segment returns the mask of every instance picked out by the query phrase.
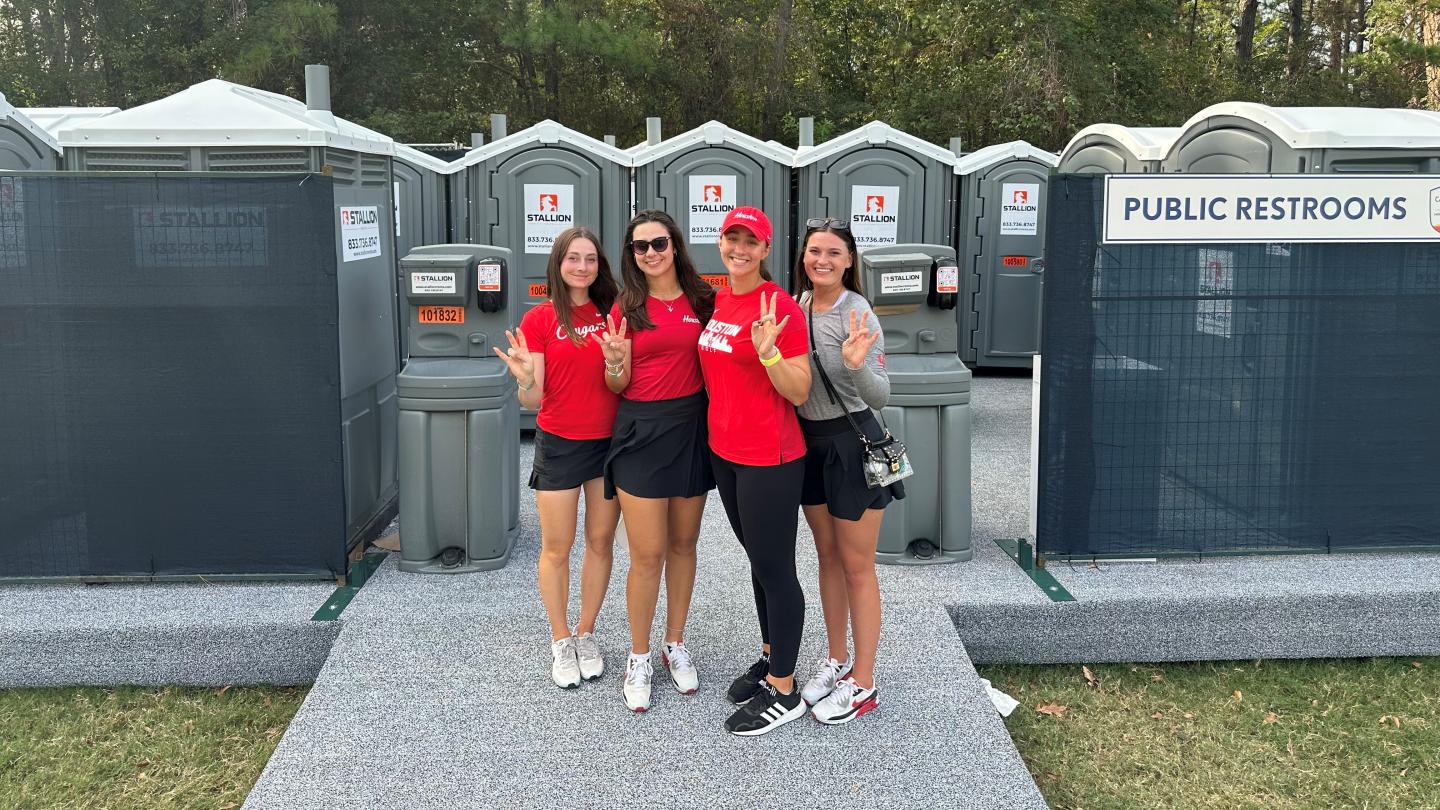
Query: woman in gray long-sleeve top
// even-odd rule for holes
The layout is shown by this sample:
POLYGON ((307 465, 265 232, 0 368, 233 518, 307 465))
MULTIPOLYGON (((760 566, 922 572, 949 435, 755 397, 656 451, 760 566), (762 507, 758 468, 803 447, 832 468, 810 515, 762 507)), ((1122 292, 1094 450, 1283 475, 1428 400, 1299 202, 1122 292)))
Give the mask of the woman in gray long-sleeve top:
POLYGON ((879 706, 874 671, 879 636, 881 604, 874 562, 883 510, 893 499, 905 497, 901 483, 875 489, 868 488, 862 466, 862 446, 855 426, 873 440, 884 434, 871 409, 883 408, 890 398, 881 327, 860 287, 857 248, 846 222, 831 219, 810 221, 793 275, 796 294, 813 337, 811 396, 797 410, 808 448, 801 505, 815 538, 820 571, 820 588, 828 648, 802 692, 816 719, 828 724, 846 723, 879 706), (852 624, 856 650, 853 661, 847 651, 847 632, 852 624), (822 371, 835 390, 831 391, 822 378, 822 371))

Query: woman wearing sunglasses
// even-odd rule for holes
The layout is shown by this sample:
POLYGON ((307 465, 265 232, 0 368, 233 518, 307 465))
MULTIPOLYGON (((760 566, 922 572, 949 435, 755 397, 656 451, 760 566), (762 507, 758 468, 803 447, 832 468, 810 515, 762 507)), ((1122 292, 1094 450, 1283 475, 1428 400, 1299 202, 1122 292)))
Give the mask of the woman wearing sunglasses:
POLYGON ((710 402, 708 414, 710 448, 718 489, 730 523, 749 558, 754 596, 761 629, 762 652, 758 660, 729 687, 728 698, 742 707, 725 722, 729 732, 744 736, 760 735, 802 716, 806 709, 793 680, 806 605, 795 567, 796 532, 806 450, 794 407, 804 402, 810 391, 810 372, 803 316, 793 299, 771 280, 763 262, 771 250, 772 225, 762 210, 737 206, 723 220, 718 244, 720 257, 729 274, 729 284, 717 292, 714 313, 699 341, 700 362, 710 402))
POLYGON ((552 681, 564 689, 601 676, 605 665, 593 631, 610 578, 613 544, 620 511, 614 501, 603 498, 602 466, 608 450, 618 399, 603 382, 604 353, 592 336, 604 331, 604 316, 614 301, 618 290, 597 236, 586 228, 569 228, 557 236, 547 266, 548 300, 526 312, 516 333, 505 332, 510 344, 508 351, 495 350, 517 380, 520 405, 538 410, 533 466, 529 484, 535 491, 541 531, 538 585, 552 631, 552 681), (577 526, 579 497, 585 493, 585 554, 581 572, 581 610, 578 625, 569 625, 569 561, 577 526))
POLYGON ((684 631, 696 574, 696 544, 707 493, 715 486, 709 460, 705 416, 707 404, 695 345, 714 307, 714 291, 699 277, 672 218, 660 211, 641 211, 629 225, 621 264, 623 289, 607 320, 607 330, 599 338, 605 355, 604 383, 621 397, 605 467, 605 497, 618 498, 625 522, 630 558, 626 592, 632 642, 622 689, 626 706, 637 713, 649 710, 653 672, 650 643, 662 570, 667 586, 666 626, 661 658, 678 692, 692 695, 698 688, 698 674, 684 643, 684 631))
POLYGON ((862 467, 862 448, 856 427, 875 440, 884 435, 871 410, 883 408, 890 398, 881 327, 861 289, 856 245, 847 223, 837 219, 809 220, 792 282, 812 337, 812 379, 810 395, 798 410, 807 448, 801 504, 815 539, 828 651, 801 692, 814 717, 827 725, 849 722, 879 706, 874 671, 880 627, 881 604, 874 561, 883 511, 892 499, 905 497, 900 484, 869 489, 862 467), (847 654, 847 635, 853 623, 854 659, 847 654))

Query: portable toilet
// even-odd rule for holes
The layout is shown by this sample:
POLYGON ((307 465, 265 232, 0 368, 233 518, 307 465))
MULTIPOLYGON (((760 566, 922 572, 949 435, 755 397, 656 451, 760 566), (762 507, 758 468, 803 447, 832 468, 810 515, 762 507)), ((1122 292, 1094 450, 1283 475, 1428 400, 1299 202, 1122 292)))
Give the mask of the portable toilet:
POLYGON ((523 301, 515 322, 531 307, 546 299, 546 267, 555 236, 570 226, 586 226, 597 233, 614 272, 618 274, 621 243, 631 215, 630 155, 625 151, 546 119, 524 130, 501 137, 472 150, 452 165, 457 183, 463 185, 466 210, 457 220, 462 231, 452 235, 453 240, 504 247, 513 250, 523 301))
MULTIPOLYGON (((719 229, 727 213, 738 206, 754 206, 768 213, 774 227, 772 256, 787 256, 790 242, 791 165, 795 156, 794 150, 779 144, 761 141, 714 120, 668 140, 659 140, 659 119, 651 119, 653 141, 630 152, 635 166, 636 210, 661 209, 675 218, 699 272, 715 287, 729 282, 718 252, 719 229)), ((781 286, 788 287, 789 266, 772 258, 772 274, 781 286)))
MULTIPOLYGON (((392 139, 336 117, 330 112, 328 70, 321 66, 306 66, 308 103, 217 79, 205 81, 160 100, 61 129, 60 136, 69 169, 82 171, 265 172, 300 172, 327 176, 333 187, 335 248, 338 272, 338 376, 341 393, 341 428, 344 445, 347 539, 353 543, 389 514, 397 494, 396 448, 398 348, 393 203, 392 139)), ((200 211, 200 220, 244 214, 244 199, 234 200, 235 210, 200 211)), ((175 228, 172 241, 205 240, 204 229, 175 228)), ((177 244, 170 247, 204 247, 192 244, 177 244)))
POLYGON ((120 107, 45 107, 23 108, 20 111, 36 124, 57 138, 60 130, 120 111, 120 107))
POLYGON ((1181 131, 1179 127, 1127 127, 1114 124, 1102 123, 1088 126, 1076 133, 1061 153, 1056 171, 1062 174, 1095 174, 1148 173, 1157 172, 1170 144, 1181 131))
POLYGON ((415 246, 447 243, 447 180, 453 171, 449 162, 406 145, 396 143, 393 163, 394 181, 396 254, 402 257, 409 254, 415 246))
POLYGON ((963 361, 978 366, 1029 368, 1040 346, 1048 177, 1060 158, 1023 141, 990 146, 955 159, 954 172, 960 179, 956 245, 964 275, 962 279, 966 293, 956 315, 961 333, 960 354, 963 361))
POLYGON ((793 161, 797 174, 797 238, 803 234, 807 220, 829 218, 848 220, 859 249, 902 243, 952 244, 955 213, 954 152, 875 121, 817 146, 809 144, 810 119, 802 119, 800 146, 793 161))
POLYGON ((54 136, 10 103, 0 93, 0 171, 41 171, 59 169, 61 160, 61 148, 54 136))

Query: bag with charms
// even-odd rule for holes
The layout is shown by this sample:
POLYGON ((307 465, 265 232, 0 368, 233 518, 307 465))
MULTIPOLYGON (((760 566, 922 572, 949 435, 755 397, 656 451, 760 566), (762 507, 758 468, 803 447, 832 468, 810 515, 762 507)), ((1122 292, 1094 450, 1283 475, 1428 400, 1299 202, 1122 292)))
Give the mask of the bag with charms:
MULTIPOLYGON (((909 461, 905 445, 891 434, 884 422, 883 414, 879 415, 884 435, 878 439, 870 439, 846 409, 846 417, 860 440, 862 452, 862 462, 867 486, 872 489, 888 486, 913 475, 913 469, 909 461)), ((843 410, 843 403, 821 362, 816 345, 813 322, 813 302, 811 302, 809 323, 811 352, 813 363, 820 376, 832 403, 841 405, 843 410)))

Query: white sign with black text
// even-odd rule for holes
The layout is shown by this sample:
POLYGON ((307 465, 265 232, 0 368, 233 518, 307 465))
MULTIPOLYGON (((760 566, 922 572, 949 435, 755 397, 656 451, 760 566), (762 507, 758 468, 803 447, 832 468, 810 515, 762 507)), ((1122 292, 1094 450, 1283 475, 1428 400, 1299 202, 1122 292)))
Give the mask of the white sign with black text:
POLYGON ((340 207, 340 217, 342 248, 342 262, 348 262, 382 256, 380 219, 377 206, 364 206, 362 207, 340 207))
POLYGON ((850 215, 850 229, 858 248, 863 249, 876 246, 896 244, 898 240, 899 186, 867 186, 857 185, 852 187, 852 199, 850 215))
POLYGON ((726 215, 736 207, 737 178, 732 175, 693 175, 688 178, 688 204, 689 240, 692 244, 718 244, 720 228, 726 215))
POLYGON ((575 186, 566 184, 524 184, 524 239, 525 243, 524 252, 528 254, 549 254, 558 235, 565 230, 575 225, 574 205, 575 201, 575 186))
POLYGON ((1036 235, 1038 230, 1040 203, 1040 185, 1033 183, 1003 183, 1002 187, 1000 230, 1000 235, 1036 235))

